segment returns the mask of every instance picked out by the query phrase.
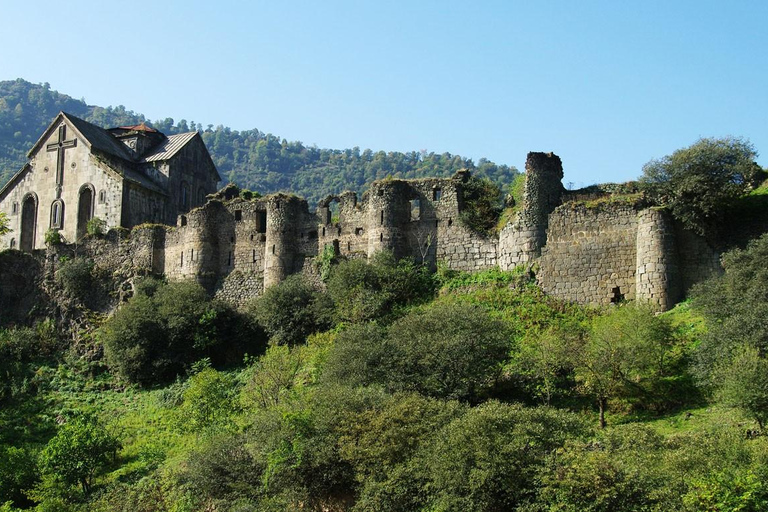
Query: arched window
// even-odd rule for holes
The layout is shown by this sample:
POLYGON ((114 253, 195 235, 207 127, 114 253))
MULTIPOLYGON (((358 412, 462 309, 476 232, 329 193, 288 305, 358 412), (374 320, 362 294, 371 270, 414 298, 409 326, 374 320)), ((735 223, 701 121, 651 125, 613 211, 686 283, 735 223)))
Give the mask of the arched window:
POLYGON ((188 209, 189 205, 189 193, 188 186, 186 182, 182 181, 181 184, 180 194, 181 198, 181 206, 184 210, 188 209))
POLYGON ((19 206, 18 202, 14 202, 12 205, 12 215, 14 215, 18 214, 19 206))
POLYGON ((98 200, 99 204, 104 204, 106 201, 106 191, 104 190, 100 190, 98 196, 98 200))
POLYGON ((16 247, 16 242, 15 238, 12 238, 10 241, 10 247, 11 249, 15 249, 16 247))
POLYGON ((64 204, 62 200, 58 199, 53 202, 51 208, 50 227, 54 229, 60 229, 63 227, 64 211, 64 204))
POLYGON ((205 195, 206 197, 205 191, 201 186, 198 190, 198 205, 204 205, 205 203, 205 195))

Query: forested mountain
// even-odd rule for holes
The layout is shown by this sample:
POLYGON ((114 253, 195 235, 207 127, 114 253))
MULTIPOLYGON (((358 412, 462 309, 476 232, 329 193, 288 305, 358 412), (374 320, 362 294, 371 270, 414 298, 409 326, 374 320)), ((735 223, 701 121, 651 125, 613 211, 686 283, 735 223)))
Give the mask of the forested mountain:
POLYGON ((373 151, 369 149, 320 149, 255 129, 239 131, 220 125, 216 126, 171 119, 151 120, 122 106, 104 108, 87 104, 51 89, 49 84, 34 84, 19 79, 0 82, 0 187, 25 163, 26 153, 57 113, 63 110, 103 127, 113 127, 144 122, 167 134, 199 130, 223 179, 262 193, 288 191, 307 198, 311 207, 325 195, 348 189, 362 191, 374 180, 390 176, 401 178, 414 178, 432 176, 449 176, 461 168, 468 168, 478 175, 487 177, 504 188, 510 184, 518 172, 515 168, 481 159, 475 164, 471 159, 448 153, 438 154, 423 151, 397 152, 373 151))

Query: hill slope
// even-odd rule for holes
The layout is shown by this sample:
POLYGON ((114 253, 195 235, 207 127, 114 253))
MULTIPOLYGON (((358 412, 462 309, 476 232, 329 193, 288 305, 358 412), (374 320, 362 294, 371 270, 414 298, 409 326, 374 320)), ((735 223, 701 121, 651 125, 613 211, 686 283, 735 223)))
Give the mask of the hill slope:
POLYGON ((373 180, 386 177, 413 178, 432 176, 449 176, 462 168, 467 168, 479 175, 487 177, 504 188, 510 184, 518 172, 515 168, 482 159, 476 164, 470 159, 448 153, 439 154, 414 151, 408 153, 361 150, 357 147, 343 150, 309 147, 297 141, 289 141, 257 129, 238 131, 227 127, 189 123, 185 120, 175 121, 170 118, 152 121, 122 106, 107 108, 91 105, 51 89, 48 84, 33 84, 21 79, 0 82, 0 187, 26 162, 26 153, 55 115, 62 110, 103 127, 110 127, 145 122, 167 134, 193 130, 200 130, 223 179, 262 193, 290 191, 308 199, 311 207, 325 195, 348 189, 363 191, 373 180))

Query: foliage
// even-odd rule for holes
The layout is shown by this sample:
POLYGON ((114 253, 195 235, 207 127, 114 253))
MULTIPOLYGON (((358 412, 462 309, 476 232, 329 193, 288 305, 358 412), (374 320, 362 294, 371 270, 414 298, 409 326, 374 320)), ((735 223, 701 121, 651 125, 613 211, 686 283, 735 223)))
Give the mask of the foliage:
POLYGON ((728 208, 733 205, 734 201, 756 184, 763 171, 755 162, 757 154, 752 144, 743 138, 726 137, 722 138, 703 138, 687 148, 680 149, 661 159, 648 162, 643 168, 641 183, 643 190, 650 199, 658 204, 668 206, 672 214, 688 228, 702 235, 715 236, 719 231, 721 222, 728 208))
POLYGON ((497 224, 502 209, 501 200, 501 190, 498 185, 487 179, 472 176, 469 180, 462 185, 462 197, 463 203, 460 215, 461 222, 470 229, 485 235, 490 235, 497 224))
POLYGON ((207 356, 220 365, 247 351, 258 353, 262 347, 259 335, 246 320, 223 304, 209 301, 203 289, 195 283, 187 281, 165 284, 139 285, 135 295, 114 314, 100 329, 100 338, 103 343, 107 360, 118 374, 130 381, 146 385, 170 380, 181 373, 195 361, 207 356))
POLYGON ((368 262, 361 260, 349 260, 341 262, 333 268, 327 284, 327 290, 334 303, 337 320, 347 322, 363 322, 376 319, 390 320, 398 316, 404 307, 420 303, 432 297, 435 290, 435 279, 427 267, 418 265, 407 259, 397 261, 391 253, 379 252, 368 262))
POLYGON ((93 275, 94 265, 93 261, 80 256, 66 260, 61 264, 56 272, 56 278, 59 284, 71 297, 85 300, 93 290, 96 283, 93 275))
POLYGON ((319 271, 321 280, 325 283, 329 279, 332 267, 333 264, 337 262, 337 257, 334 249, 332 245, 325 245, 322 251, 316 259, 315 264, 319 271))
POLYGON ((40 454, 40 466, 43 475, 51 477, 56 481, 68 486, 80 485, 82 490, 86 495, 90 492, 93 479, 97 471, 105 467, 115 456, 120 444, 118 440, 110 434, 100 422, 92 416, 83 415, 71 420, 60 428, 55 437, 50 440, 40 454))
POLYGON ((189 380, 183 394, 183 402, 177 410, 179 426, 183 431, 194 432, 203 432, 226 426, 235 410, 235 400, 236 392, 235 383, 229 375, 219 372, 212 368, 207 368, 192 376, 189 380))
POLYGON ((11 231, 8 224, 9 224, 9 220, 6 213, 4 212, 0 212, 0 235, 3 235, 11 231))
POLYGON ((332 314, 332 304, 327 295, 315 290, 299 273, 288 277, 277 285, 267 289, 262 296, 253 300, 249 307, 250 312, 258 322, 271 336, 276 343, 293 345, 304 342, 309 335, 330 327, 332 314))
POLYGON ((249 406, 260 408, 266 408, 278 405, 309 380, 305 367, 309 360, 308 347, 296 347, 290 348, 285 345, 272 345, 267 349, 266 353, 259 358, 250 370, 248 379, 242 393, 242 401, 249 406))
POLYGON ((451 422, 434 436, 428 446, 419 454, 418 467, 427 482, 422 488, 427 496, 425 510, 512 510, 535 501, 538 469, 544 465, 547 456, 564 444, 567 438, 579 438, 587 432, 584 424, 575 415, 546 408, 527 408, 490 401, 471 409, 467 413, 451 422))
POLYGON ((699 382, 715 392, 720 399, 745 411, 756 420, 762 429, 766 421, 766 407, 768 398, 768 324, 764 321, 768 314, 768 268, 765 264, 768 257, 768 234, 750 242, 746 249, 735 249, 725 254, 722 259, 724 273, 694 288, 692 292, 694 305, 705 315, 708 328, 695 352, 695 369, 699 382))
POLYGON ((30 504, 25 491, 32 489, 38 479, 36 455, 32 450, 26 447, 20 447, 0 445, 0 503, 10 502, 16 506, 21 507, 30 504))
POLYGON ((89 235, 94 236, 100 236, 104 234, 106 230, 107 225, 106 221, 97 217, 94 217, 87 221, 86 227, 86 231, 89 235))
POLYGON ((600 427, 605 428, 605 411, 609 398, 626 397, 636 394, 647 394, 652 388, 654 381, 665 375, 668 363, 667 358, 672 339, 672 328, 665 317, 656 316, 650 307, 641 305, 630 304, 614 308, 610 313, 595 319, 591 332, 576 363, 576 377, 582 389, 596 399, 600 414, 600 427))
POLYGON ((51 246, 59 245, 65 243, 65 241, 63 237, 58 229, 51 228, 46 231, 44 237, 44 241, 46 245, 51 246))
POLYGON ((329 378, 342 382, 364 384, 382 383, 389 391, 415 391, 427 396, 477 402, 484 393, 493 386, 510 348, 510 335, 504 324, 491 318, 485 310, 476 306, 456 304, 440 304, 421 311, 414 311, 393 324, 386 333, 371 325, 350 329, 339 334, 336 345, 329 354, 326 368, 329 378))
POLYGON ((707 321, 708 331, 704 335, 696 353, 696 367, 698 379, 710 387, 716 387, 717 382, 711 379, 716 366, 730 359, 732 353, 742 345, 747 345, 759 349, 762 355, 768 352, 768 323, 764 322, 768 315, 768 268, 765 263, 768 259, 768 233, 750 243, 746 249, 735 249, 723 255, 722 262, 724 269, 723 275, 715 277, 693 288, 692 293, 694 306, 703 313, 707 321))
POLYGON ((730 359, 717 372, 721 379, 718 388, 718 397, 727 404, 740 408, 746 413, 757 421, 761 431, 768 422, 768 359, 756 348, 745 344, 738 348, 730 359))
POLYGON ((0 330, 0 404, 34 393, 39 383, 36 372, 40 364, 51 357, 58 344, 58 339, 52 322, 41 322, 35 329, 27 328, 16 328, 4 330, 0 330))

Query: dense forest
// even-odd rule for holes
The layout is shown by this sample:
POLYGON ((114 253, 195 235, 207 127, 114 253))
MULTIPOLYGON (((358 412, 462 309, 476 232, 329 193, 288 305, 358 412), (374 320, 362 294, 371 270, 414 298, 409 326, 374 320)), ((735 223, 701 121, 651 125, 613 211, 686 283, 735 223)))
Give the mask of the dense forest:
POLYGON ((137 124, 144 122, 167 134, 199 130, 224 181, 264 194, 279 191, 291 192, 307 199, 312 208, 323 196, 349 189, 361 192, 374 180, 387 177, 410 178, 453 175, 458 169, 467 168, 479 176, 488 178, 504 189, 510 185, 518 172, 515 168, 481 159, 476 163, 470 159, 448 153, 438 154, 424 151, 388 152, 356 148, 342 150, 317 148, 254 129, 239 131, 222 126, 205 125, 183 119, 177 122, 172 119, 151 120, 122 106, 104 108, 90 105, 50 89, 48 84, 36 85, 19 79, 0 82, 0 187, 26 162, 26 153, 59 111, 65 111, 104 128, 137 124))

